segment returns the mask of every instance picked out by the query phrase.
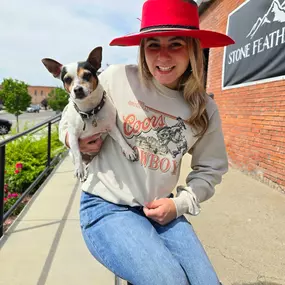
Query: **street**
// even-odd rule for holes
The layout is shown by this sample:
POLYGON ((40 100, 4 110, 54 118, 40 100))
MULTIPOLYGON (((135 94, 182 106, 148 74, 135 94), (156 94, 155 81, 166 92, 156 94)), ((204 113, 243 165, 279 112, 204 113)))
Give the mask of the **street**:
MULTIPOLYGON (((40 110, 40 112, 38 113, 24 113, 19 116, 19 130, 20 132, 27 128, 34 126, 39 123, 47 119, 56 115, 56 111, 46 110, 40 110)), ((0 110, 0 117, 1 119, 5 119, 10 121, 13 123, 12 128, 13 129, 17 128, 16 127, 16 119, 15 115, 10 114, 2 110, 1 112, 0 110)))

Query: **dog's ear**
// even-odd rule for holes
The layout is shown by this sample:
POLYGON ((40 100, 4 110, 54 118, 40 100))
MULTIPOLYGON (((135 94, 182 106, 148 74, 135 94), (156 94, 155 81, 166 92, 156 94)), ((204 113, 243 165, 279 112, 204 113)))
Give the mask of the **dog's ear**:
POLYGON ((45 59, 42 59, 42 61, 45 66, 48 70, 55 78, 59 78, 61 72, 62 66, 62 64, 61 64, 56 61, 52 59, 47 58, 43 58, 45 59))
POLYGON ((102 47, 96 47, 96 48, 92 50, 88 57, 87 62, 88 62, 97 70, 101 68, 102 54, 102 47))

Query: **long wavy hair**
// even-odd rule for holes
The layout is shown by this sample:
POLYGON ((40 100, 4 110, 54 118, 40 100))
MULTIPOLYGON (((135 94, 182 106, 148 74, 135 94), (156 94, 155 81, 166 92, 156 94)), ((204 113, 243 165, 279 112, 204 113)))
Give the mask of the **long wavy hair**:
MULTIPOLYGON (((191 116, 186 121, 190 126, 194 128, 196 132, 195 136, 203 136, 207 129, 208 128, 209 120, 206 110, 206 104, 208 99, 208 95, 206 93, 204 85, 204 55, 199 40, 192 38, 186 38, 190 61, 187 69, 181 77, 178 84, 178 90, 182 91, 185 99, 189 106, 191 112, 191 116)), ((139 58, 139 63, 138 65, 140 74, 143 81, 147 84, 153 77, 148 68, 145 57, 145 40, 142 40, 140 45, 139 58)))

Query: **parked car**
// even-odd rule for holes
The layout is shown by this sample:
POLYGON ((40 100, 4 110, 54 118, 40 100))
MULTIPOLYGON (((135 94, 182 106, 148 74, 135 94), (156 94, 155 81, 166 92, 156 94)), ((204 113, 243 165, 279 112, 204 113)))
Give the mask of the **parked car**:
POLYGON ((41 108, 40 107, 39 105, 31 105, 27 108, 27 112, 31 113, 35 112, 33 113, 39 112, 41 108))
POLYGON ((0 119, 0 134, 5 135, 3 134, 8 134, 11 129, 12 125, 12 122, 8 120, 4 119, 0 119))

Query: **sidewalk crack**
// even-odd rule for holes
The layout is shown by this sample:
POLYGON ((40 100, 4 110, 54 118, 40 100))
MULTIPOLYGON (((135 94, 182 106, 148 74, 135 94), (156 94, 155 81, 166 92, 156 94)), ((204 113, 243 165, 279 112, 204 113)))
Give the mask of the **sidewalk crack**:
MULTIPOLYGON (((268 280, 265 279, 277 280, 275 281, 280 281, 284 282, 285 280, 280 278, 263 275, 249 267, 244 265, 233 258, 226 256, 220 249, 213 246, 205 245, 206 248, 208 248, 216 250, 226 259, 230 260, 237 264, 243 268, 247 270, 256 274, 257 276, 257 281, 259 282, 263 282, 268 280), (263 278, 264 278, 264 280, 260 280, 263 278)), ((277 283, 276 285, 278 285, 277 283)))

